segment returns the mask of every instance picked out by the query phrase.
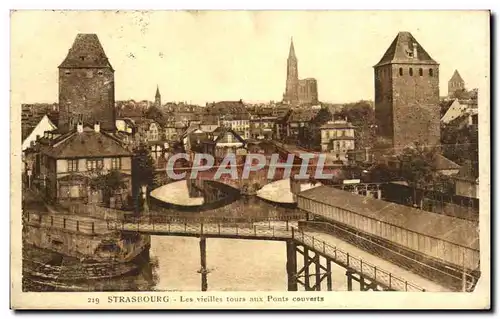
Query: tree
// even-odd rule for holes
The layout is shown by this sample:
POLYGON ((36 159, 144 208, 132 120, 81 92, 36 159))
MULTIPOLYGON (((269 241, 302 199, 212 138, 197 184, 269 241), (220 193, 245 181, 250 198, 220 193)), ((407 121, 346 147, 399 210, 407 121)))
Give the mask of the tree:
MULTIPOLYGON (((437 149, 423 146, 417 143, 416 142, 414 147, 404 149, 402 153, 398 156, 401 164, 400 169, 400 175, 408 184, 413 190, 413 201, 414 205, 417 205, 417 189, 427 190, 433 187, 438 179, 440 174, 435 170, 434 165, 438 153, 437 149)), ((420 202, 420 207, 422 207, 422 202, 420 202)))
POLYGON ((158 107, 154 106, 150 106, 146 111, 145 113, 145 117, 149 119, 152 119, 156 121, 161 124, 164 124, 165 122, 165 117, 163 113, 158 107))
POLYGON ((441 128, 441 143, 443 146, 443 155, 453 161, 461 165, 465 164, 465 162, 470 161, 474 163, 478 163, 478 135, 477 126, 469 125, 465 124, 469 115, 465 114, 453 120, 447 124, 443 124, 441 128))
POLYGON ((376 136, 376 125, 374 109, 369 101, 361 101, 353 103, 345 104, 341 111, 337 112, 336 116, 345 118, 355 126, 356 126, 355 134, 357 147, 361 148, 373 146, 376 136))
POLYGON ((102 191, 103 200, 106 205, 109 205, 109 201, 111 197, 115 195, 118 190, 126 189, 128 185, 123 176, 118 170, 112 170, 107 173, 103 173, 102 171, 98 171, 96 175, 90 179, 89 184, 91 190, 98 191, 102 191))
POLYGON ((154 161, 149 151, 144 145, 140 145, 134 152, 134 155, 132 159, 132 193, 135 200, 135 205, 138 210, 139 206, 139 201, 140 189, 142 185, 148 185, 150 190, 154 183, 154 161))

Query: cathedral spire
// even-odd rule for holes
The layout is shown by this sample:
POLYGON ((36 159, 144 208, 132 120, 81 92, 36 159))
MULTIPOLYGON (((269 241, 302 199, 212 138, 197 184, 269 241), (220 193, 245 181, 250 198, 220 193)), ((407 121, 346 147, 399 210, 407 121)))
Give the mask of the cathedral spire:
POLYGON ((161 95, 159 90, 159 86, 157 84, 157 87, 155 97, 155 106, 160 107, 161 105, 161 95))
POLYGON ((289 53, 289 59, 296 59, 295 51, 294 48, 293 37, 291 37, 291 41, 289 53))

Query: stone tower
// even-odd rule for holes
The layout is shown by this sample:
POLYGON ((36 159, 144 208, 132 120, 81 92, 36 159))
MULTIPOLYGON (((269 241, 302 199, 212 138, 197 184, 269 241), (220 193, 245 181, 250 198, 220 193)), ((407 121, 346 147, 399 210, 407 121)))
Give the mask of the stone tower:
POLYGON ((448 82, 448 97, 452 98, 456 91, 461 91, 465 89, 465 83, 464 81, 457 70, 455 70, 451 78, 448 82))
POLYGON ((74 129, 77 122, 82 121, 91 125, 98 121, 102 130, 111 131, 115 131, 115 123, 114 70, 109 62, 107 57, 96 34, 78 34, 66 57, 59 67, 59 104, 60 110, 59 125, 59 129, 64 132, 74 129))
POLYGON ((298 62, 295 53, 293 41, 292 37, 289 51, 289 55, 287 61, 287 71, 286 88, 283 100, 289 103, 298 103, 298 82, 299 84, 298 75, 298 62))
POLYGON ((155 101, 154 105, 159 108, 160 106, 161 108, 161 96, 158 85, 157 88, 155 96, 155 101))
POLYGON ((394 148, 397 153, 405 147, 412 146, 416 142, 427 145, 439 145, 440 137, 439 83, 439 66, 409 32, 399 32, 379 62, 374 66, 375 84, 375 111, 379 132, 379 136, 394 148))

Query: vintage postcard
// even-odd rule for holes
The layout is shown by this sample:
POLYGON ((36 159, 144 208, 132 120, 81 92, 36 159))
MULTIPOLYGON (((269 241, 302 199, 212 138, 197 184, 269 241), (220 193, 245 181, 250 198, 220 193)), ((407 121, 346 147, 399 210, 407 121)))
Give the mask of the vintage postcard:
POLYGON ((11 308, 25 309, 488 309, 490 300, 490 11, 11 11, 11 308))

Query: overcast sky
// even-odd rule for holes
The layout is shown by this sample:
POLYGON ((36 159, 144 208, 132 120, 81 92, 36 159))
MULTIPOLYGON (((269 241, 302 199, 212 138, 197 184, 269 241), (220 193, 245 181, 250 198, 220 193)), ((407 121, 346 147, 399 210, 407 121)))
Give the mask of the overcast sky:
POLYGON ((308 12, 169 12, 162 11, 140 12, 73 12, 29 11, 12 13, 11 66, 12 103, 54 102, 58 100, 58 66, 63 60, 72 44, 77 33, 97 33, 115 72, 115 99, 153 100, 157 83, 164 101, 184 101, 201 104, 208 101, 229 100, 262 101, 281 100, 285 85, 287 56, 292 35, 294 40, 300 78, 313 77, 317 79, 320 101, 347 102, 374 98, 373 65, 377 63, 399 31, 409 31, 440 66, 440 95, 447 95, 447 82, 455 69, 459 70, 468 88, 477 87, 488 73, 488 16, 483 12, 357 12, 350 11, 308 12))

